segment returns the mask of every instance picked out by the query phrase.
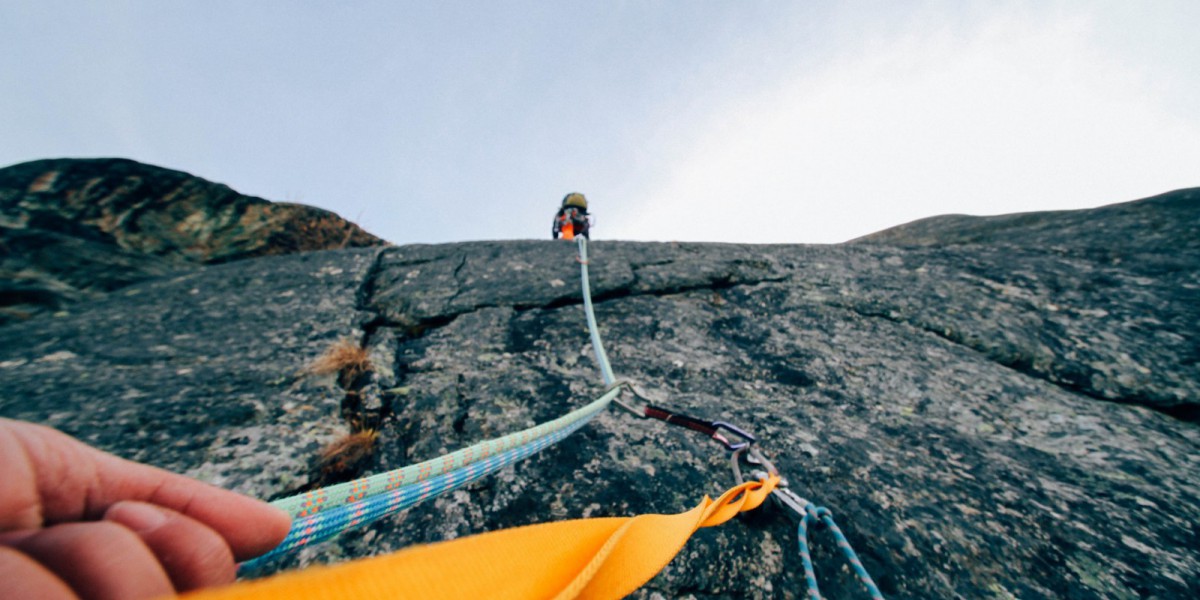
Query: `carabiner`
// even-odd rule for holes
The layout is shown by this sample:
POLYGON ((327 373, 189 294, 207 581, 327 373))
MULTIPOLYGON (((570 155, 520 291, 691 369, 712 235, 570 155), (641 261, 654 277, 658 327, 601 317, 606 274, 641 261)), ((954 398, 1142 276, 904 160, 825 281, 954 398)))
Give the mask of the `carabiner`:
MULTIPOLYGON (((635 396, 648 404, 649 400, 641 391, 637 389, 633 382, 628 380, 618 380, 605 390, 606 393, 615 388, 621 388, 629 390, 635 396)), ((639 409, 622 400, 619 393, 612 402, 620 408, 626 411, 636 418, 643 419, 648 418, 644 409, 639 409)))
MULTIPOLYGON (((767 479, 770 475, 780 475, 774 464, 756 447, 749 447, 737 450, 731 454, 731 463, 735 479, 738 484, 746 482, 739 463, 743 459, 750 465, 767 469, 751 471, 751 476, 760 481, 767 479)), ((779 505, 789 510, 799 519, 803 520, 807 513, 807 507, 811 505, 806 499, 791 491, 786 478, 781 476, 771 495, 779 505)))
POLYGON ((705 434, 722 444, 729 451, 737 451, 751 446, 756 440, 753 435, 730 423, 721 421, 707 421, 672 411, 652 404, 650 399, 646 396, 629 380, 620 380, 611 385, 606 392, 618 387, 627 389, 646 404, 640 409, 620 399, 619 395, 612 402, 638 419, 654 418, 669 424, 680 426, 705 434), (726 431, 742 441, 732 441, 721 431, 726 431))
POLYGON ((741 429, 726 422, 717 422, 700 419, 675 412, 665 408, 652 405, 647 405, 644 410, 644 416, 660 420, 666 423, 682 427, 705 434, 723 445, 727 450, 736 451, 751 446, 755 441, 755 437, 741 429), (740 442, 733 442, 721 433, 722 429, 744 440, 740 442))
POLYGON ((729 450, 735 452, 750 447, 756 440, 754 436, 735 426, 726 422, 713 422, 711 425, 717 430, 723 429, 739 437, 745 441, 736 443, 731 442, 717 431, 712 432, 711 437, 724 445, 729 450))

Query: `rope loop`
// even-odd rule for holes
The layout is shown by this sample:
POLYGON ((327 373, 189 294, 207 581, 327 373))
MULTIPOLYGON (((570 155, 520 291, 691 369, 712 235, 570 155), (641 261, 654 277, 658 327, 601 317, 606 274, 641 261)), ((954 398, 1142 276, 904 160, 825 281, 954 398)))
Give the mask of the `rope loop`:
POLYGON ((832 533, 839 548, 851 566, 859 580, 866 589, 872 600, 883 600, 883 596, 844 535, 833 519, 832 512, 826 507, 817 507, 810 503, 805 506, 805 515, 798 524, 798 544, 805 573, 808 600, 822 600, 807 541, 808 528, 810 524, 816 527, 827 529, 832 533))

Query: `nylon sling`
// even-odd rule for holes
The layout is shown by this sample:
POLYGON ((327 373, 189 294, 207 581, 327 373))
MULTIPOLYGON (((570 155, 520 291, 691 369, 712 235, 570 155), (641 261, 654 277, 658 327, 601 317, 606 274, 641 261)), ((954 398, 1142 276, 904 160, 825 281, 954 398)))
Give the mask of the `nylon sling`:
POLYGON ((542 599, 604 599, 625 597, 654 576, 675 556, 698 528, 720 525, 740 512, 754 509, 766 499, 778 481, 778 476, 762 481, 751 481, 732 488, 715 501, 706 496, 695 508, 678 514, 580 519, 526 526, 406 549, 395 553, 331 566, 315 567, 183 596, 187 600, 241 600, 291 598, 310 600, 373 600, 423 598, 474 600, 481 598, 509 600, 542 599))

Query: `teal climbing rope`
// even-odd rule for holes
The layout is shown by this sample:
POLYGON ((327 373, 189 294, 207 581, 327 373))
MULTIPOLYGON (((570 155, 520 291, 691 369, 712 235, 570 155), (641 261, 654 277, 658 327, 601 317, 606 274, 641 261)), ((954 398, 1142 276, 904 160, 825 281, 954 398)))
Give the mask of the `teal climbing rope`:
POLYGON ((530 456, 563 439, 586 424, 609 405, 623 390, 618 386, 609 390, 597 400, 558 419, 511 435, 481 443, 460 451, 418 464, 347 483, 319 489, 272 503, 293 515, 292 525, 284 541, 268 553, 242 565, 242 572, 249 572, 281 555, 336 536, 345 531, 356 528, 445 493, 530 456))
MULTIPOLYGON (((502 450, 503 445, 497 444, 495 453, 478 455, 460 468, 433 473, 440 465, 429 466, 429 461, 413 466, 419 469, 416 481, 409 484, 400 484, 402 469, 383 474, 393 477, 383 490, 367 496, 364 488, 350 487, 350 497, 345 498, 336 506, 329 506, 333 499, 325 493, 330 487, 312 492, 299 514, 294 517, 291 529, 284 541, 268 553, 242 565, 242 572, 250 572, 279 556, 334 537, 347 530, 363 526, 381 518, 458 488, 536 453, 563 439, 586 424, 620 393, 620 388, 614 388, 592 403, 557 420, 567 423, 540 436, 502 450)), ((488 442, 471 447, 490 453, 488 442)))
POLYGON ((525 458, 559 441, 586 424, 619 396, 626 385, 616 383, 599 335, 590 294, 586 238, 580 236, 578 245, 584 306, 592 343, 607 391, 598 399, 561 417, 512 434, 478 443, 470 447, 410 466, 280 499, 271 503, 293 517, 292 527, 284 541, 268 553, 242 565, 241 572, 249 572, 279 556, 338 535, 447 492, 525 458))
POLYGON ((589 263, 587 247, 587 238, 583 236, 577 236, 577 243, 581 268, 582 293, 587 323, 595 355, 606 387, 612 387, 616 381, 599 333, 597 322, 595 317, 591 294, 588 267, 589 263))
POLYGON ((274 501, 273 505, 287 512, 294 517, 304 517, 400 487, 416 484, 427 479, 467 467, 474 463, 505 452, 567 428, 580 421, 586 422, 606 407, 611 400, 617 396, 620 390, 616 389, 608 392, 595 401, 561 417, 512 434, 482 442, 461 450, 413 465, 344 483, 331 486, 274 501))
POLYGON ((808 502, 804 507, 805 515, 798 523, 798 544, 805 573, 805 579, 808 590, 809 600, 822 600, 807 541, 808 525, 823 524, 833 535, 837 545, 851 566, 857 577, 867 590, 873 600, 883 600, 883 596, 844 535, 833 519, 831 511, 824 507, 817 507, 808 502))

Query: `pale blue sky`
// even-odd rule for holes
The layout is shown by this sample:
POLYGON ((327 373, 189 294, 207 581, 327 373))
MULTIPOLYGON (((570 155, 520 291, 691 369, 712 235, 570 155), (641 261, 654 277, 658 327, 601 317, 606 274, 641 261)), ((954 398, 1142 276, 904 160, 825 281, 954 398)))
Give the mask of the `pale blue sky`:
POLYGON ((761 242, 838 242, 921 217, 947 213, 981 214, 1094 206, 1200 185, 1200 1, 1129 2, 469 2, 81 1, 9 0, 0 4, 0 166, 48 157, 119 156, 181 170, 266 198, 328 207, 395 243, 548 237, 549 218, 566 191, 585 192, 597 218, 595 238, 761 242))

